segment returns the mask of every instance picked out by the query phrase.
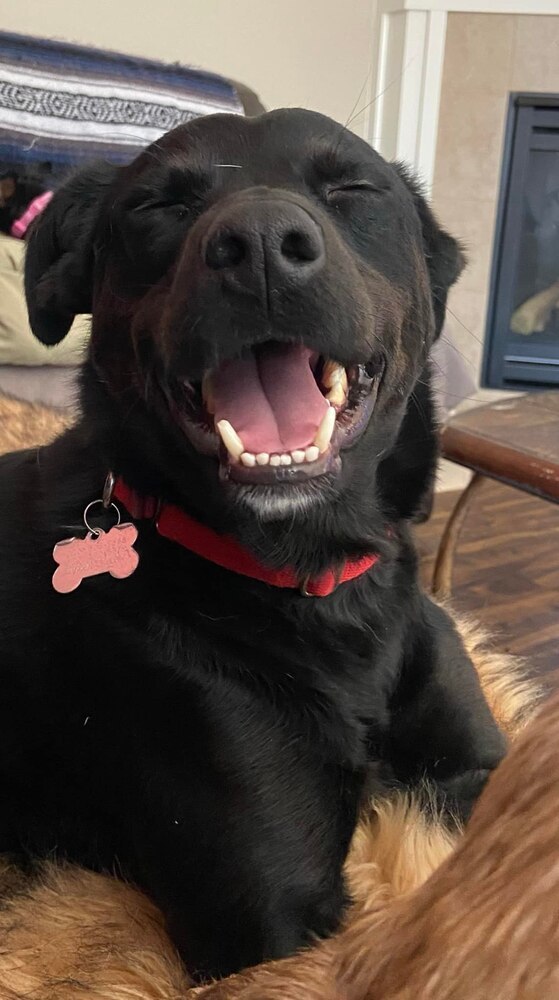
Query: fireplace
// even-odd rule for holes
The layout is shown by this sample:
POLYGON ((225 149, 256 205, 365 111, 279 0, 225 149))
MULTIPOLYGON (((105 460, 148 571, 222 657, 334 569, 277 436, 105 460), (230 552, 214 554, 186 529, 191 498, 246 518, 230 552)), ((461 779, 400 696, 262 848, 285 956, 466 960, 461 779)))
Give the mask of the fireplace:
POLYGON ((499 203, 494 243, 489 305, 486 330, 483 384, 488 387, 524 389, 559 386, 559 95, 516 93, 510 96, 505 142, 499 203))

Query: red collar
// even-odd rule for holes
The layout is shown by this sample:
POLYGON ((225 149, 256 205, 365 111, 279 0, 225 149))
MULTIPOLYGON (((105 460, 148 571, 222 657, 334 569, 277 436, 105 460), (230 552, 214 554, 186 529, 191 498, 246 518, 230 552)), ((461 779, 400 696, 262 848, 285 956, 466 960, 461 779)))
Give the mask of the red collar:
POLYGON ((302 580, 292 568, 285 568, 277 570, 266 567, 231 537, 221 535, 193 519, 180 508, 168 503, 159 504, 154 498, 140 496, 119 478, 116 482, 113 496, 123 504, 134 519, 155 519, 157 531, 162 536, 186 548, 195 554, 237 574, 243 575, 280 588, 299 589, 304 596, 325 597, 333 593, 340 584, 350 581, 367 572, 379 559, 378 554, 369 554, 357 559, 347 559, 338 569, 329 568, 319 575, 302 580))

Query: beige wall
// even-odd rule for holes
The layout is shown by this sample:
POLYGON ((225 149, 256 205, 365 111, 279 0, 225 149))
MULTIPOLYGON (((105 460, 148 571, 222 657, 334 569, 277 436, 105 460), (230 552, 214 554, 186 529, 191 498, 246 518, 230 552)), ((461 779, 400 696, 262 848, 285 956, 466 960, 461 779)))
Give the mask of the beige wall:
MULTIPOLYGON (((0 0, 0 24, 3 29, 91 44, 165 60, 176 60, 222 73, 253 87, 267 107, 300 105, 310 107, 345 122, 364 87, 358 108, 369 100, 372 17, 375 3, 371 0, 199 0, 101 0, 0 0)), ((355 121, 354 129, 364 135, 365 114, 355 121)))
POLYGON ((485 326, 496 205, 500 181, 501 159, 508 94, 514 90, 559 92, 559 16, 525 16, 470 14, 449 14, 433 193, 435 208, 450 230, 465 240, 471 263, 450 298, 450 307, 455 316, 448 316, 448 334, 476 379, 479 375, 485 326))

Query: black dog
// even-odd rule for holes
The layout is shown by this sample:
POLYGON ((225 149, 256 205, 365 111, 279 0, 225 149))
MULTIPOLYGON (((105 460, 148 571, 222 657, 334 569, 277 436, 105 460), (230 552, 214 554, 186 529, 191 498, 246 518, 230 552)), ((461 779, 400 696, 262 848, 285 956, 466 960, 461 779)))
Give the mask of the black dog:
MULTIPOLYGON (((427 353, 442 324, 447 291, 462 267, 456 242, 440 229, 412 181, 347 131, 322 116, 290 109, 250 120, 228 115, 203 118, 169 133, 124 170, 100 167, 80 172, 57 193, 30 236, 26 280, 31 322, 37 336, 50 345, 64 337, 76 312, 93 311, 92 346, 82 374, 82 421, 49 448, 8 456, 1 463, 0 848, 32 857, 53 854, 132 877, 156 899, 187 965, 200 979, 287 954, 339 925, 345 902, 342 867, 365 790, 430 777, 449 808, 464 818, 505 748, 450 618, 421 593, 407 525, 431 484, 436 450, 427 353), (126 579, 90 575, 73 593, 59 594, 52 586, 54 544, 74 534, 84 537, 83 511, 100 497, 108 471, 114 472, 125 521, 137 515, 139 567, 126 579)), ((114 510, 110 507, 101 524, 108 531, 114 510)))

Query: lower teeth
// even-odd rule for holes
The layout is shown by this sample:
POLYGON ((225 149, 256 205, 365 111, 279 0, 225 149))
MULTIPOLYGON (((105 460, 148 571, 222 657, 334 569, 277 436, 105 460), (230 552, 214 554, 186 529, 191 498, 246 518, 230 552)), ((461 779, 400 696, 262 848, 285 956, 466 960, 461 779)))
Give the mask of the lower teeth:
POLYGON ((243 451, 238 459, 229 452, 230 458, 234 459, 235 465, 239 462, 246 467, 264 466, 269 465, 273 467, 286 466, 293 464, 313 463, 319 458, 320 452, 317 446, 313 445, 304 450, 300 449, 290 453, 275 454, 261 453, 256 454, 243 451))

